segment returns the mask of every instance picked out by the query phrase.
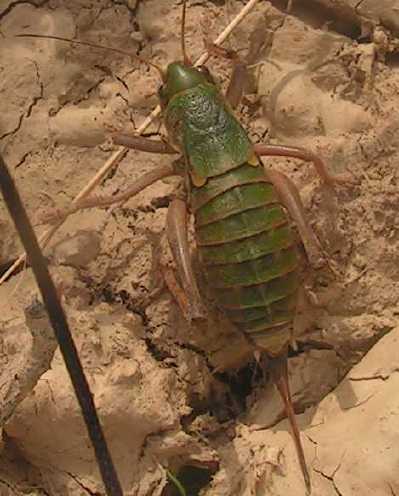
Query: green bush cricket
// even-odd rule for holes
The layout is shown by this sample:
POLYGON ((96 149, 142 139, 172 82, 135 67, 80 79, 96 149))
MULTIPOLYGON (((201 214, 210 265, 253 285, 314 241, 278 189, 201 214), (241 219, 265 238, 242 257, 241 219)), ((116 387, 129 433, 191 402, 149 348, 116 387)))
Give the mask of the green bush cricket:
MULTIPOLYGON (((175 199, 169 204, 167 219, 167 235, 178 273, 178 281, 169 273, 170 280, 166 281, 187 320, 206 318, 206 314, 191 262, 187 226, 188 213, 194 216, 196 241, 200 264, 217 306, 246 337, 256 350, 265 354, 270 360, 271 376, 282 397, 291 426, 299 461, 307 489, 310 493, 311 484, 290 395, 287 368, 287 356, 301 283, 297 239, 289 223, 295 222, 308 256, 318 265, 323 259, 316 237, 307 223, 298 191, 289 178, 279 172, 265 169, 261 161, 261 156, 282 156, 298 158, 313 163, 322 180, 329 185, 351 182, 347 174, 332 176, 318 156, 304 149, 286 146, 253 144, 232 111, 240 99, 242 88, 241 74, 247 69, 234 53, 208 46, 215 55, 233 57, 236 61, 232 79, 226 96, 221 94, 206 66, 194 67, 186 53, 184 43, 184 22, 187 4, 183 2, 182 38, 183 62, 170 62, 165 71, 152 64, 161 75, 162 83, 159 92, 164 124, 168 135, 167 143, 136 136, 114 135, 114 143, 153 153, 181 154, 181 159, 173 165, 160 167, 144 175, 127 191, 109 198, 84 199, 62 215, 66 216, 80 209, 122 202, 156 181, 172 175, 183 176, 186 190, 186 200, 175 199)), ((50 36, 42 36, 77 43, 83 43, 50 36)))

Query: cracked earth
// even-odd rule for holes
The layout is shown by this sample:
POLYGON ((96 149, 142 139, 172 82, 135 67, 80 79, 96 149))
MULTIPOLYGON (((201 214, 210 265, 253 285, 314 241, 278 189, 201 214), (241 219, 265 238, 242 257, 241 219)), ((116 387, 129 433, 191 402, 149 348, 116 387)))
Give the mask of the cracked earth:
MULTIPOLYGON (((254 65, 239 113, 253 140, 296 145, 319 151, 333 172, 349 171, 358 181, 357 186, 326 190, 308 164, 284 159, 266 163, 289 174, 299 188, 311 222, 333 269, 306 270, 306 285, 312 298, 298 318, 297 343, 289 362, 292 391, 312 480, 313 496, 391 496, 399 493, 396 452, 399 441, 398 306, 399 272, 398 174, 399 122, 397 114, 399 88, 398 49, 399 15, 393 1, 316 0, 293 3, 289 16, 284 1, 262 1, 233 34, 226 46, 250 50, 254 65)), ((169 293, 159 289, 159 252, 164 249, 164 228, 167 207, 179 182, 172 178, 151 186, 119 208, 90 210, 72 215, 45 250, 53 276, 62 288, 63 301, 126 494, 136 496, 177 494, 165 470, 177 475, 189 494, 205 496, 295 495, 306 494, 280 400, 241 336, 216 313, 200 326, 186 324, 169 293)), ((158 80, 151 70, 121 55, 55 41, 17 38, 13 35, 31 32, 76 38, 134 52, 161 65, 180 58, 179 26, 182 4, 172 0, 24 1, 0 0, 0 149, 10 167, 33 221, 45 210, 66 206, 114 151, 107 134, 115 129, 128 133, 140 125, 157 103, 158 80)), ((0 495, 80 496, 104 493, 62 358, 57 350, 50 368, 3 428, 0 459, 0 495)), ((30 341, 21 313, 36 291, 29 267, 10 278, 0 288, 1 369, 30 341)), ((244 4, 240 1, 215 2, 206 0, 188 2, 187 47, 194 59, 202 53, 204 36, 214 39, 244 4)), ((130 150, 123 162, 104 179, 97 193, 109 195, 120 191, 142 174, 171 159, 130 150)), ((6 270, 20 253, 20 245, 2 202, 0 206, 0 271, 6 270)), ((208 66, 224 88, 232 68, 227 60, 212 59, 208 66)), ((150 137, 164 131, 156 120, 146 132, 150 137)))

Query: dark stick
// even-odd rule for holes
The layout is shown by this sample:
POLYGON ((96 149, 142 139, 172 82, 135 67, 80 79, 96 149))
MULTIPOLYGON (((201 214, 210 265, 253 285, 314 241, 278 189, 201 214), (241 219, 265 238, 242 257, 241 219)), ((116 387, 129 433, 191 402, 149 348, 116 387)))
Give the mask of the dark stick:
POLYGON ((10 214, 14 222, 29 259, 56 337, 75 391, 94 450, 97 461, 106 490, 107 496, 123 496, 123 492, 114 467, 97 413, 89 386, 82 367, 64 312, 57 295, 56 289, 50 275, 43 255, 13 180, 3 159, 0 154, 0 188, 10 214))

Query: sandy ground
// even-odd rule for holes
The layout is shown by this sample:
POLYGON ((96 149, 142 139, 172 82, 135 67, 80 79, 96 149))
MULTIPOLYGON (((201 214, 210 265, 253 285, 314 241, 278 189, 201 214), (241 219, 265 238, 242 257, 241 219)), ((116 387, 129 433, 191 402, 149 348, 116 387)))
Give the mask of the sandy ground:
MULTIPOLYGON (((315 297, 299 320, 298 348, 290 359, 291 381, 315 496, 378 496, 399 494, 397 445, 399 441, 398 354, 399 227, 397 213, 398 195, 399 121, 397 116, 399 80, 394 2, 381 2, 381 10, 366 11, 371 2, 295 2, 289 16, 284 2, 261 2, 231 37, 227 46, 245 51, 255 41, 263 43, 254 68, 239 115, 254 140, 299 145, 320 152, 333 172, 350 171, 359 183, 332 191, 321 185, 313 168, 297 160, 267 160, 267 165, 286 171, 299 187, 308 215, 334 270, 306 270, 306 284, 315 297)), ((187 325, 167 291, 150 298, 159 281, 159 261, 167 207, 179 180, 171 179, 155 184, 119 208, 84 211, 69 218, 46 251, 53 275, 62 287, 64 303, 126 495, 177 495, 167 478, 166 468, 178 476, 189 494, 206 496, 299 495, 305 491, 280 400, 239 335, 216 314, 200 327, 187 325)), ((31 32, 71 37, 129 50, 162 65, 180 58, 179 28, 181 5, 171 0, 23 1, 0 0, 0 108, 0 145, 33 220, 45 209, 66 206, 115 149, 106 138, 109 130, 133 131, 157 103, 157 73, 121 55, 55 41, 14 38, 13 34, 31 32)), ((103 494, 92 451, 58 350, 50 367, 4 427, 0 465, 0 495, 87 495, 103 494)), ((29 269, 9 279, 0 289, 1 370, 30 342, 22 313, 36 289, 29 269)), ((203 51, 203 37, 215 38, 244 3, 239 1, 214 2, 190 1, 187 23, 187 46, 194 59, 203 51)), ((97 193, 116 193, 143 173, 171 158, 133 151, 104 179, 97 193)), ((4 207, 0 204, 0 265, 3 271, 17 256, 21 248, 4 207)), ((224 88, 232 66, 225 60, 213 59, 209 65, 224 88)), ((160 123, 156 121, 148 132, 157 133, 160 123)))

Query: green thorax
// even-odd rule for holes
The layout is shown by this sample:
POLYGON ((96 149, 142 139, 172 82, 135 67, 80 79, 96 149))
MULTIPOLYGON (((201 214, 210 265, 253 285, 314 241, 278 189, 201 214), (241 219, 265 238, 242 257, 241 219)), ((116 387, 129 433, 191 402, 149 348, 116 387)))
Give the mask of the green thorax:
POLYGON ((191 174, 197 178, 206 180, 206 178, 217 176, 242 164, 251 158, 253 152, 251 143, 245 131, 224 102, 218 90, 213 84, 203 83, 176 94, 168 103, 165 114, 165 124, 171 139, 181 150, 187 159, 191 174))

